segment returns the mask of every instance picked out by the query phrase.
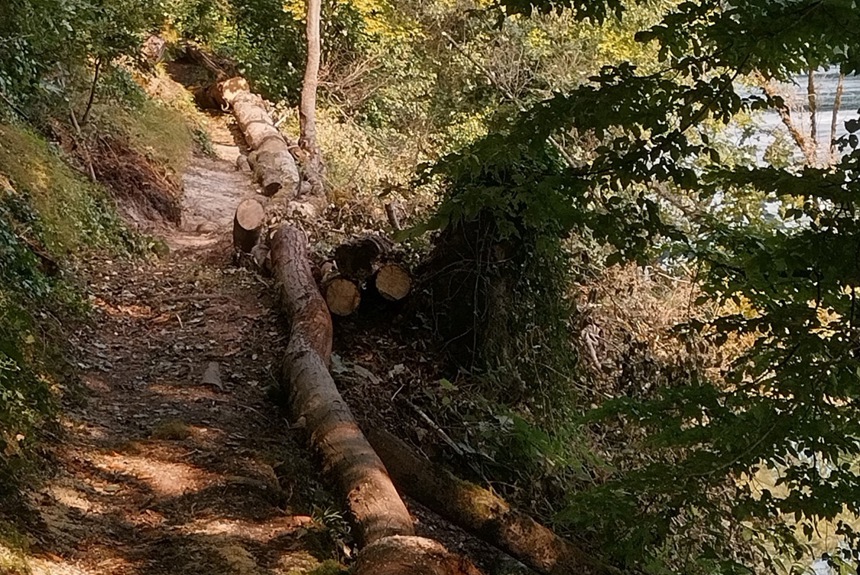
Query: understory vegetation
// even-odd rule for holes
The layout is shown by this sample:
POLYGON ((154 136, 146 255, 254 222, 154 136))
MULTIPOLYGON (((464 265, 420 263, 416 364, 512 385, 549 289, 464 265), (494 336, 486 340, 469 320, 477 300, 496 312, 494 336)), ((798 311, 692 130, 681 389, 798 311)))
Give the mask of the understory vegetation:
MULTIPOLYGON (((408 224, 397 235, 420 262, 413 317, 417 333, 432 335, 444 367, 414 398, 453 439, 438 455, 622 569, 650 573, 803 573, 815 568, 856 574, 860 504, 860 366, 856 312, 860 234, 855 206, 860 156, 856 113, 814 85, 825 70, 850 79, 860 65, 860 13, 856 3, 837 0, 769 2, 574 0, 431 1, 329 0, 323 3, 323 65, 320 76, 319 145, 326 160, 330 226, 346 234, 386 228, 386 203, 408 224), (799 77, 805 84, 802 105, 789 98, 799 77), (833 117, 822 131, 815 114, 833 117)), ((141 56, 142 41, 158 32, 178 57, 185 41, 198 43, 232 65, 269 99, 282 130, 296 135, 304 50, 304 3, 280 0, 170 0, 159 2, 8 0, 0 9, 0 424, 0 468, 6 470, 52 413, 62 362, 52 356, 57 314, 85 307, 74 284, 74 263, 94 249, 120 255, 153 247, 121 223, 114 203, 137 177, 164 180, 170 193, 129 200, 148 215, 178 222, 175 178, 196 138, 189 101, 154 105, 140 88, 165 70, 141 56), (100 169, 124 177, 89 181, 100 169), (122 172, 108 162, 148 168, 122 172)))
POLYGON ((161 247, 121 217, 121 212, 142 212, 154 219, 179 220, 178 176, 195 142, 191 103, 166 105, 147 98, 142 81, 135 81, 131 67, 117 60, 137 52, 140 31, 119 17, 120 13, 133 18, 140 15, 111 5, 100 6, 69 3, 12 2, 0 7, 0 140, 0 320, 0 489, 14 493, 22 477, 31 477, 32 463, 44 440, 59 437, 55 419, 60 398, 77 396, 74 368, 70 363, 69 335, 91 306, 78 270, 90 257, 111 258, 142 257, 161 247), (104 63, 98 82, 93 82, 93 58, 104 63))

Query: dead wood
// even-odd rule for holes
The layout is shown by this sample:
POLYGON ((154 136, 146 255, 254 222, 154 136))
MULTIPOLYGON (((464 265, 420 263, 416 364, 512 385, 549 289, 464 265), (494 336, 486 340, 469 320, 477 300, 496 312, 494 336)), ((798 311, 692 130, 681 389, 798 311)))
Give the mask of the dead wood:
POLYGON ((187 58, 208 71, 215 76, 216 80, 219 81, 227 78, 231 75, 228 69, 230 67, 216 61, 215 58, 208 54, 192 43, 185 44, 185 53, 187 58))
POLYGON ((258 201, 252 198, 247 198, 241 202, 237 208, 234 218, 233 227, 233 243, 235 248, 247 253, 250 253, 257 244, 260 238, 266 219, 266 214, 263 205, 258 201))
POLYGON ((525 514, 514 509, 502 499, 484 488, 458 478, 446 470, 417 455, 403 442, 389 433, 375 429, 370 432, 369 439, 386 466, 399 489, 444 517, 538 571, 550 575, 566 575, 571 573, 599 575, 616 575, 618 571, 597 561, 572 543, 560 537, 525 514))
POLYGON ((392 536, 383 539, 364 548, 359 556, 354 575, 481 575, 481 573, 471 562, 460 556, 452 554, 436 541, 421 537, 413 537, 392 536))
POLYGON ((328 306, 331 313, 342 317, 352 315, 358 308, 361 301, 361 291, 358 285, 354 281, 342 276, 336 275, 325 280, 322 285, 323 291, 328 306))
POLYGON ((271 196, 283 189, 291 200, 297 195, 300 182, 298 169, 287 142, 274 123, 266 109, 263 99, 247 90, 237 90, 236 92, 226 91, 222 92, 225 102, 233 108, 233 113, 249 147, 252 151, 248 158, 256 180, 263 188, 265 195, 271 196))
POLYGON ((289 225, 283 225, 272 240, 272 261, 282 309, 291 322, 290 338, 284 362, 285 382, 289 388, 293 416, 296 421, 303 419, 312 443, 321 453, 325 468, 337 482, 347 501, 362 542, 368 544, 388 536, 413 534, 412 519, 389 479, 382 464, 358 427, 347 405, 340 395, 327 368, 330 359, 332 339, 332 324, 326 304, 316 287, 307 257, 307 240, 303 232, 289 225))
POLYGON ((362 282, 373 275, 378 268, 382 260, 393 250, 393 243, 380 235, 367 235, 344 243, 336 248, 334 258, 340 273, 345 276, 358 282, 362 282))
POLYGON ((321 455, 325 471, 334 479, 348 506, 362 549, 359 555, 357 573, 361 575, 480 575, 479 571, 465 559, 449 553, 439 543, 414 536, 412 519, 394 487, 381 461, 359 428, 328 371, 332 341, 332 323, 326 304, 316 286, 307 255, 307 236, 291 224, 283 224, 271 240, 272 266, 278 289, 280 307, 290 322, 290 335, 283 363, 283 383, 288 390, 293 420, 302 422, 312 445, 321 455))
POLYGON ((403 299, 410 293, 413 281, 411 275, 406 267, 400 263, 390 262, 380 266, 374 277, 374 286, 378 293, 385 299, 389 301, 399 301, 403 299))

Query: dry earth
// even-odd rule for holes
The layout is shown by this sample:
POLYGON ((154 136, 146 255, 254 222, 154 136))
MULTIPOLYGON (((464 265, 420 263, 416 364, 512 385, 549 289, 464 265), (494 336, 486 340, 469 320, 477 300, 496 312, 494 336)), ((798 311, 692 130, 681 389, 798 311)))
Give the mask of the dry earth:
POLYGON ((159 575, 193 573, 269 574, 336 573, 345 549, 336 530, 324 524, 338 516, 324 510, 335 505, 318 481, 316 468, 267 393, 275 383, 279 349, 283 349, 283 336, 269 301, 270 288, 260 277, 232 265, 228 238, 232 214, 241 197, 255 192, 247 175, 233 169, 238 152, 227 119, 212 118, 211 133, 217 158, 195 156, 184 177, 184 214, 181 229, 161 228, 160 236, 171 249, 168 256, 148 262, 93 261, 88 290, 97 320, 71 338, 87 396, 66 409, 63 420, 65 433, 51 455, 56 471, 30 499, 32 572, 48 574, 159 575))

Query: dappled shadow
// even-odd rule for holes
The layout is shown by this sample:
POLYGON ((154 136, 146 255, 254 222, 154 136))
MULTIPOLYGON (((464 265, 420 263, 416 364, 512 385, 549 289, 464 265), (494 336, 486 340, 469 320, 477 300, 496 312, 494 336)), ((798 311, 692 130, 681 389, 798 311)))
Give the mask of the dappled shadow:
MULTIPOLYGON (((91 260, 86 273, 94 319, 69 338, 87 398, 66 404, 62 424, 65 431, 51 451, 52 475, 19 502, 18 508, 4 508, 0 513, 18 526, 31 542, 33 573, 180 575, 187 573, 274 574, 303 573, 327 559, 342 560, 341 528, 329 529, 337 505, 320 483, 317 469, 269 397, 286 338, 271 307, 269 286, 259 276, 231 266, 227 210, 213 211, 212 197, 233 210, 243 195, 254 191, 247 174, 236 172, 226 159, 197 157, 191 165, 198 177, 185 179, 184 219, 191 217, 217 224, 214 230, 202 231, 183 223, 183 230, 161 230, 168 244, 177 248, 162 259, 150 261, 91 260), (202 376, 215 363, 217 376, 202 376)), ((228 123, 222 122, 212 136, 220 154, 238 154, 228 123)))
POLYGON ((66 442, 54 451, 59 471, 29 501, 30 512, 39 519, 28 529, 39 543, 33 547, 44 573, 74 568, 83 573, 125 573, 143 575, 195 573, 282 573, 312 567, 322 560, 339 558, 329 529, 311 518, 316 505, 323 509, 334 504, 316 478, 317 473, 282 415, 267 398, 267 387, 275 383, 275 371, 283 338, 276 316, 269 311, 267 288, 253 274, 228 268, 213 268, 197 260, 205 254, 187 251, 147 265, 124 264, 90 286, 97 295, 101 325, 83 329, 75 338, 90 400, 79 406, 69 406, 66 442), (203 372, 212 361, 219 364, 220 377, 214 382, 203 382, 203 372))

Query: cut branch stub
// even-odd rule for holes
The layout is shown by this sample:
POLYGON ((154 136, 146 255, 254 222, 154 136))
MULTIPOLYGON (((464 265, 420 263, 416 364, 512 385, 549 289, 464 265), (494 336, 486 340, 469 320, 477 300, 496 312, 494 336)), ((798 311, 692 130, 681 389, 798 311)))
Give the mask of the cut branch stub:
POLYGON ((384 298, 390 301, 399 301, 403 299, 410 293, 412 286, 412 278, 406 267, 400 264, 392 262, 382 265, 377 272, 374 278, 374 284, 379 294, 384 298))
POLYGON ((233 242, 235 247, 243 252, 250 253, 259 240, 266 218, 265 210, 260 202, 252 198, 249 198, 242 201, 237 208, 234 218, 233 229, 233 242))
POLYGON ((389 240, 377 235, 368 235, 342 244, 335 249, 335 259, 338 269, 341 274, 358 282, 362 282, 374 274, 379 264, 379 260, 389 253, 394 246, 389 240))
POLYGON ((323 282, 323 289, 327 305, 332 313, 339 316, 348 316, 355 312, 359 307, 361 300, 361 292, 358 285, 352 280, 341 276, 335 276, 323 282))

